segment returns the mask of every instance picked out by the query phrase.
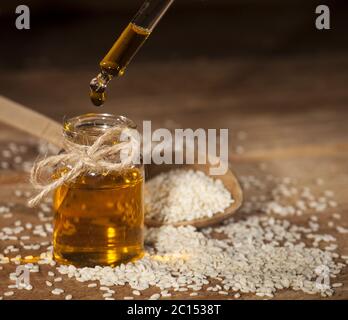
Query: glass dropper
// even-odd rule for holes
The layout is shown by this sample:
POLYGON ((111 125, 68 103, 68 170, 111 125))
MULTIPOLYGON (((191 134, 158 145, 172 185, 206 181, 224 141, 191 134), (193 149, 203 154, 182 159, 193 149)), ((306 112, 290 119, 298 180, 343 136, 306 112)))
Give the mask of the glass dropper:
POLYGON ((173 4, 174 0, 147 0, 140 9, 128 25, 123 31, 110 50, 100 63, 101 71, 96 78, 92 79, 90 86, 91 91, 90 96, 94 105, 101 106, 105 101, 106 97, 105 93, 108 83, 115 77, 122 76, 124 73, 127 66, 149 36, 168 9, 173 4))

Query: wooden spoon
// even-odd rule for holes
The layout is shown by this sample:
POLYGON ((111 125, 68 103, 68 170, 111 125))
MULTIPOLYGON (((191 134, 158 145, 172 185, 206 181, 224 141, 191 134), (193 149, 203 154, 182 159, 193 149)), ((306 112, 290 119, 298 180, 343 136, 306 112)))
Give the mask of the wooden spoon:
MULTIPOLYGON (((0 96, 0 121, 28 133, 62 148, 62 133, 61 124, 45 116, 8 99, 4 97, 0 96)), ((211 177, 222 180, 225 187, 231 194, 234 201, 224 212, 215 214, 214 217, 174 223, 172 225, 177 226, 192 225, 198 228, 210 226, 218 223, 232 216, 240 207, 242 203, 243 196, 241 188, 236 177, 230 169, 224 175, 211 177)), ((210 164, 203 165, 199 164, 187 165, 146 165, 146 179, 150 179, 159 173, 173 169, 190 169, 202 171, 209 176, 210 164)), ((145 225, 152 227, 158 227, 165 224, 159 221, 147 219, 145 215, 145 225)), ((146 193, 146 185, 145 190, 146 193)))

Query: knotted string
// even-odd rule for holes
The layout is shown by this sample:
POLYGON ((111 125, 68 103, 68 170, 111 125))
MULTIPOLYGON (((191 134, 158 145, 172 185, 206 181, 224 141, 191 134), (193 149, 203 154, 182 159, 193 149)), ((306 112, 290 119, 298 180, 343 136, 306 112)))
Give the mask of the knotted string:
POLYGON ((34 207, 45 197, 52 191, 66 183, 72 181, 85 172, 103 172, 118 171, 126 168, 132 165, 139 159, 140 145, 139 136, 136 130, 128 128, 121 128, 118 126, 107 129, 91 146, 74 143, 67 139, 64 142, 66 151, 62 154, 51 156, 35 163, 31 171, 30 179, 34 189, 41 191, 27 203, 30 207, 34 207), (55 167, 62 164, 70 169, 62 172, 59 178, 53 179, 51 174, 55 167), (119 134, 123 141, 110 145, 110 141, 114 138, 116 134, 119 134), (124 141, 126 137, 128 141, 124 141))

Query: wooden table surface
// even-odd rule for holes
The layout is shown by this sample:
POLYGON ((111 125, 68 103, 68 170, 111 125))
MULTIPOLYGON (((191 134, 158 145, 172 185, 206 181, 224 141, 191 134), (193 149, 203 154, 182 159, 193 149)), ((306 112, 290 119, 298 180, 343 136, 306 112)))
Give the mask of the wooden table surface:
MULTIPOLYGON (((253 175, 263 180, 268 172, 275 176, 297 178, 300 185, 318 188, 316 181, 319 177, 324 180, 323 190, 333 190, 339 206, 333 210, 329 210, 320 216, 321 232, 333 234, 337 239, 338 253, 348 255, 348 236, 328 229, 327 224, 333 212, 342 214, 341 225, 348 228, 348 199, 347 195, 348 179, 348 143, 347 139, 348 95, 346 88, 348 63, 344 56, 319 57, 312 58, 268 60, 259 65, 246 60, 225 60, 207 64, 203 59, 185 63, 157 64, 156 69, 146 64, 139 64, 129 77, 112 86, 109 103, 102 111, 125 114, 140 124, 142 119, 152 120, 155 127, 163 126, 171 128, 180 127, 228 128, 230 132, 230 159, 234 170, 238 176, 253 175), (236 137, 241 130, 248 134, 246 140, 240 140, 236 137), (146 82, 143 76, 149 74, 157 81, 146 82), (238 146, 245 148, 242 154, 235 153, 238 146), (123 93, 127 88, 135 91, 134 95, 123 93), (259 169, 262 162, 266 167, 266 171, 259 169), (168 81, 167 73, 172 75, 168 81)), ((41 70, 8 76, 8 88, 15 83, 21 94, 19 101, 59 119, 62 115, 59 105, 65 106, 64 113, 70 115, 94 110, 87 102, 77 103, 74 96, 65 95, 68 90, 83 91, 80 79, 89 77, 82 72, 67 76, 64 72, 41 70), (57 90, 51 90, 51 96, 39 101, 33 98, 32 92, 39 82, 43 84, 42 78, 51 83, 63 83, 57 90)), ((15 196, 15 190, 30 191, 28 176, 22 169, 22 164, 11 163, 9 170, 0 169, 0 206, 13 203, 13 217, 7 219, 0 217, 0 228, 11 225, 17 220, 37 222, 37 210, 26 208, 26 198, 15 196)), ((29 147, 28 152, 22 155, 25 161, 34 159, 37 154, 37 140, 25 134, 4 125, 0 125, 0 150, 7 149, 10 142, 29 147)), ((33 275, 34 291, 16 291, 13 299, 52 299, 57 297, 49 294, 44 282, 49 267, 43 265, 39 273, 33 275)), ((77 299, 98 299, 103 298, 99 290, 86 290, 87 285, 63 277, 62 286, 77 299)), ((348 271, 346 267, 335 281, 344 283, 343 287, 337 288, 334 299, 348 299, 348 271)), ((312 296, 299 292, 285 290, 276 294, 275 299, 317 299, 321 296, 312 296)), ((16 269, 13 264, 7 264, 0 272, 0 292, 4 292, 11 282, 7 276, 16 269)), ((127 286, 117 289, 116 298, 129 294, 131 289, 127 286)), ((299 224, 308 222, 309 215, 287 219, 299 224)), ((197 298, 222 298, 215 294, 201 291, 197 298)), ((186 293, 175 293, 174 298, 190 298, 186 293)), ((11 243, 2 241, 0 245, 0 252, 11 243)), ((244 192, 247 201, 253 194, 253 190, 244 192)), ((254 299, 254 295, 246 295, 241 298, 254 299)), ((150 289, 145 296, 157 291, 150 289)), ((0 154, 0 162, 6 160, 0 154)), ((13 88, 12 97, 16 94, 13 88)), ((23 255, 32 254, 26 251, 23 255)))
MULTIPOLYGON (((90 112, 105 112, 126 115, 141 126, 142 120, 151 120, 154 128, 228 128, 230 133, 229 154, 233 170, 240 177, 252 175, 262 180, 269 174, 279 177, 290 177, 298 179, 298 186, 307 186, 319 192, 333 190, 339 207, 326 210, 320 217, 320 233, 329 233, 336 237, 339 255, 348 255, 348 236, 328 227, 327 222, 332 220, 332 213, 341 213, 340 225, 348 229, 348 125, 348 67, 346 33, 343 28, 346 24, 346 4, 337 4, 333 9, 332 30, 320 32, 314 28, 314 2, 285 1, 289 6, 283 4, 265 5, 255 1, 253 5, 242 3, 213 7, 205 1, 198 7, 196 2, 187 9, 170 12, 122 79, 115 80, 110 86, 108 103, 98 110, 88 101, 88 83, 97 70, 97 62, 119 30, 129 20, 129 13, 117 17, 117 9, 108 13, 91 13, 85 18, 73 14, 67 15, 64 21, 60 19, 38 21, 34 11, 32 31, 20 32, 13 27, 13 14, 1 20, 5 47, 0 51, 0 94, 45 114, 62 123, 63 118, 90 112), (247 133, 247 139, 239 140, 241 130, 247 133), (318 177, 325 183, 318 187, 318 177)), ((12 225, 18 220, 38 223, 37 210, 26 208, 26 196, 16 196, 16 191, 31 191, 27 172, 23 172, 23 164, 11 163, 8 169, 0 169, 0 207, 12 204, 13 217, 6 218, 0 213, 0 228, 12 225)), ((23 161, 33 161, 37 156, 38 140, 0 123, 0 162, 7 161, 1 151, 7 149, 10 142, 29 147, 22 156, 23 161)), ((44 283, 49 266, 40 266, 40 272, 32 274, 33 291, 19 290, 7 299, 51 299, 64 297, 51 295, 44 283)), ((102 292, 63 276, 62 287, 76 299, 102 299, 102 292)), ((344 269, 334 282, 344 282, 330 299, 348 299, 348 268, 344 269)), ((9 273, 15 271, 15 264, 5 264, 0 272, 0 296, 14 282, 9 280, 9 273)), ((319 295, 307 295, 299 291, 282 290, 275 295, 275 299, 321 299, 319 295)), ((310 214, 286 218, 299 225, 307 224, 310 214)), ((222 299, 226 297, 202 290, 196 298, 222 299)), ((130 287, 117 288, 116 299, 131 294, 130 287)), ((187 293, 175 292, 173 298, 191 299, 187 293)), ((245 190, 245 201, 250 200, 256 191, 245 190)), ((0 252, 14 241, 0 241, 0 252)), ((241 299, 255 299, 255 295, 242 295, 241 299)), ((37 254, 38 252, 27 250, 22 255, 37 254)), ((145 293, 146 298, 157 290, 152 289, 145 293)))

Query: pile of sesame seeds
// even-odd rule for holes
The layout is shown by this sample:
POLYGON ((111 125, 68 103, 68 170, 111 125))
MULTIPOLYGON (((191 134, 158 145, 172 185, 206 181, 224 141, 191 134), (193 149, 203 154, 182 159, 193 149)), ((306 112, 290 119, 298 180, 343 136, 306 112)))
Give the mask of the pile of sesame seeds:
POLYGON ((229 192, 224 186, 221 180, 211 178, 201 171, 177 169, 162 173, 149 180, 146 184, 146 190, 145 205, 147 218, 168 223, 173 223, 183 221, 187 221, 204 218, 209 218, 218 213, 222 212, 234 202, 229 192))
MULTIPOLYGON (((125 292, 121 299, 162 299, 174 297, 184 293, 192 297, 206 296, 218 294, 227 299, 237 299, 245 295, 272 298, 281 289, 298 290, 310 294, 317 294, 325 297, 330 296, 343 284, 335 279, 348 263, 348 255, 338 255, 337 239, 326 229, 340 233, 344 236, 347 232, 347 226, 342 225, 334 192, 327 190, 320 191, 319 195, 309 188, 303 187, 294 179, 276 177, 265 173, 263 177, 245 176, 240 178, 246 193, 246 201, 240 218, 227 221, 221 226, 199 230, 192 227, 182 227, 176 228, 168 226, 146 230, 146 254, 144 258, 135 262, 114 267, 77 268, 73 266, 58 266, 52 259, 52 246, 50 240, 52 229, 52 217, 50 200, 43 204, 35 211, 36 217, 29 223, 12 215, 20 209, 14 204, 8 203, 0 205, 0 218, 3 224, 7 220, 6 226, 0 229, 1 250, 0 255, 0 274, 8 277, 11 284, 4 290, 0 292, 0 299, 15 299, 18 291, 22 289, 29 291, 35 290, 37 281, 21 288, 16 285, 16 275, 12 272, 5 274, 5 270, 14 270, 11 265, 20 265, 23 260, 29 260, 38 257, 37 261, 24 264, 32 273, 42 274, 40 288, 42 294, 46 291, 47 296, 41 298, 70 300, 76 298, 64 283, 68 281, 76 281, 86 294, 99 292, 101 298, 107 300, 120 299, 119 291, 125 292), (334 210, 326 226, 322 226, 321 215, 334 210), (299 225, 289 222, 288 217, 300 217, 303 222, 299 225), (252 198, 247 194, 252 191, 252 198)), ((30 198, 30 190, 23 189, 15 191, 16 198, 30 198)), ((324 181, 317 181, 317 185, 322 188, 324 181)))
MULTIPOLYGON (((305 241, 314 231, 310 226, 300 227, 285 221, 266 216, 260 217, 254 216, 242 221, 235 222, 231 220, 226 222, 224 226, 216 228, 209 228, 199 232, 193 226, 181 227, 165 226, 148 230, 146 238, 149 246, 145 257, 141 260, 114 268, 108 267, 82 268, 78 269, 72 266, 62 266, 58 267, 59 272, 82 282, 89 281, 97 281, 104 286, 123 286, 127 284, 138 293, 155 286, 159 289, 159 297, 171 297, 170 291, 197 293, 203 291, 212 291, 225 296, 246 293, 252 293, 262 297, 273 297, 276 291, 283 289, 301 290, 306 293, 311 294, 319 293, 323 296, 331 296, 333 292, 332 286, 319 286, 316 280, 320 275, 317 270, 318 266, 328 271, 328 276, 334 278, 346 264, 334 261, 340 256, 330 250, 324 250, 307 245, 305 241), (219 239, 213 237, 214 233, 219 239)), ((323 238, 323 242, 333 240, 323 238)))

